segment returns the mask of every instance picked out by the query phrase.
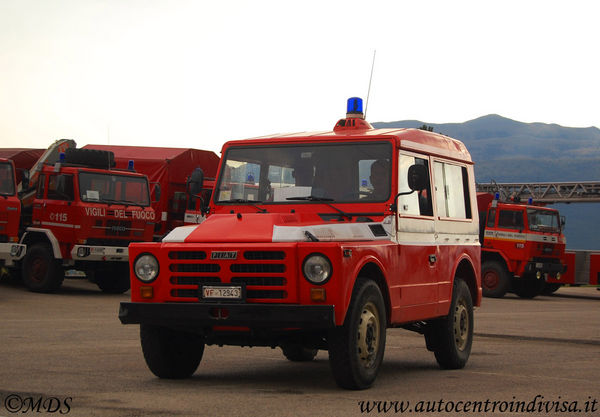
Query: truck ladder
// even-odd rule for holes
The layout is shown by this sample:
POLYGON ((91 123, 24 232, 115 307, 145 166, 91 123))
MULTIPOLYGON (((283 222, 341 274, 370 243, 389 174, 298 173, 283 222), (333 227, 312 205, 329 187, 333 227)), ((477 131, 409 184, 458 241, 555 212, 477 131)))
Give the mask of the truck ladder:
POLYGON ((533 202, 549 204, 556 203, 561 203, 600 202, 600 182, 594 181, 581 181, 577 182, 554 182, 532 183, 476 183, 477 192, 500 193, 500 200, 506 200, 512 197, 517 197, 523 202, 527 202, 530 197, 533 202))

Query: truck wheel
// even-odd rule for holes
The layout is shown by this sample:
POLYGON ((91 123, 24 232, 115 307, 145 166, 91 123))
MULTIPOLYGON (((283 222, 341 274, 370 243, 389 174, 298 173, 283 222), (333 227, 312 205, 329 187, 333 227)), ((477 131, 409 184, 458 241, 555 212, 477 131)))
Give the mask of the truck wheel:
POLYGON ((387 317, 383 298, 379 287, 371 280, 359 278, 355 284, 350 305, 343 326, 336 327, 328 333, 329 360, 333 375, 338 385, 346 389, 365 389, 371 386, 377 376, 384 354, 386 337, 387 317))
POLYGON ((107 169, 113 168, 116 164, 114 158, 114 153, 110 151, 92 149, 74 148, 67 148, 65 151, 65 160, 67 163, 84 165, 86 166, 107 169))
POLYGON ((552 294, 562 287, 562 284, 552 283, 546 283, 543 289, 542 294, 546 295, 550 295, 552 294))
POLYGON ((140 337, 143 354, 147 365, 153 374, 160 378, 175 379, 188 378, 195 372, 201 360, 204 350, 205 345, 203 337, 196 334, 179 331, 164 327, 144 324, 140 324, 140 337))
POLYGON ((303 362, 312 361, 318 353, 318 349, 307 348, 299 344, 287 344, 282 346, 281 346, 284 356, 289 360, 295 362, 303 362))
POLYGON ((60 287, 64 279, 64 271, 59 261, 55 259, 51 250, 47 245, 38 243, 33 245, 28 249, 23 261, 22 274, 22 279, 27 288, 34 292, 42 292, 46 293, 54 291, 60 287))
POLYGON ((473 313, 473 304, 470 291, 466 283, 461 279, 455 279, 452 300, 449 313, 445 318, 435 320, 429 323, 425 335, 428 349, 433 351, 437 361, 441 368, 446 369, 459 369, 464 367, 470 355, 472 343, 474 326, 473 313))
POLYGON ((513 282, 513 290, 519 297, 527 299, 531 299, 542 293, 544 289, 545 285, 544 279, 538 279, 532 275, 525 275, 518 278, 514 277, 513 282))
POLYGON ((494 298, 502 298, 510 288, 510 283, 509 274, 504 265, 500 262, 493 260, 483 262, 481 276, 482 274, 482 288, 483 296, 494 298))
POLYGON ((118 294, 126 292, 130 287, 129 264, 126 262, 120 262, 105 270, 95 272, 95 281, 99 288, 105 293, 118 294))

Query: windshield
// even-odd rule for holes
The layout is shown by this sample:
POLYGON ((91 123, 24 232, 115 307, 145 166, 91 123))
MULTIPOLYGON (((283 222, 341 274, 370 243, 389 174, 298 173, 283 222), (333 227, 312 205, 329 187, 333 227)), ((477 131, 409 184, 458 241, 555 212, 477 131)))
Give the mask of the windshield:
POLYGON ((386 201, 390 196, 392 145, 388 142, 379 142, 373 143, 355 142, 342 144, 309 144, 274 146, 233 147, 226 152, 216 190, 215 201, 219 203, 233 202, 292 203, 296 204, 300 201, 355 202, 386 201))
POLYGON ((15 183, 13 170, 11 164, 4 162, 0 164, 0 195, 15 195, 15 190, 14 183, 15 183))
POLYGON ((531 209, 527 209, 527 215, 528 219, 529 229, 533 231, 560 232, 560 220, 558 212, 550 210, 531 209))
POLYGON ((146 177, 136 177, 124 175, 93 173, 91 172, 81 172, 79 175, 79 186, 80 200, 88 202, 96 202, 112 204, 118 204, 142 206, 148 206, 149 202, 148 183, 146 177))

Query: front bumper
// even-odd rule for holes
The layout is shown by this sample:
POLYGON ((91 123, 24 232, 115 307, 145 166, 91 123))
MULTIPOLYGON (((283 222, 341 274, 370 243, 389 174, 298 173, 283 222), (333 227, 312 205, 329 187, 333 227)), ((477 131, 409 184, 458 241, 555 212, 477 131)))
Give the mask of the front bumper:
POLYGON ((17 243, 0 243, 0 260, 3 261, 6 266, 10 266, 13 265, 13 262, 20 260, 25 256, 26 252, 26 245, 17 243))
POLYGON ((284 328, 323 329, 335 327, 334 306, 328 305, 317 305, 255 304, 222 303, 149 303, 121 302, 119 312, 119 319, 124 324, 148 324, 178 327, 182 326, 195 328, 210 326, 240 326, 252 328, 263 328, 280 329, 284 328))
POLYGON ((567 266, 563 264, 555 262, 529 262, 525 267, 525 272, 532 273, 537 273, 538 271, 544 274, 549 274, 550 276, 554 276, 558 273, 562 274, 566 272, 567 266))
POLYGON ((71 256, 73 260, 82 261, 120 261, 125 262, 129 260, 128 251, 128 247, 110 246, 99 246, 79 245, 75 245, 71 251, 71 256))

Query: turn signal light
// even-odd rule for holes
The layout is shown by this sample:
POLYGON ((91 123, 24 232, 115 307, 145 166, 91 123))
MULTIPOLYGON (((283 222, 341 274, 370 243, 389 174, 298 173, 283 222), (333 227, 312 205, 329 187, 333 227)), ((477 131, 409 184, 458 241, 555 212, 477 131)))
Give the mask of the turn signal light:
POLYGON ((310 292, 311 301, 322 302, 326 301, 326 290, 323 288, 312 288, 311 287, 310 292))
POLYGON ((140 297, 143 299, 149 299, 153 298, 153 287, 149 286, 141 286, 140 289, 140 297))

